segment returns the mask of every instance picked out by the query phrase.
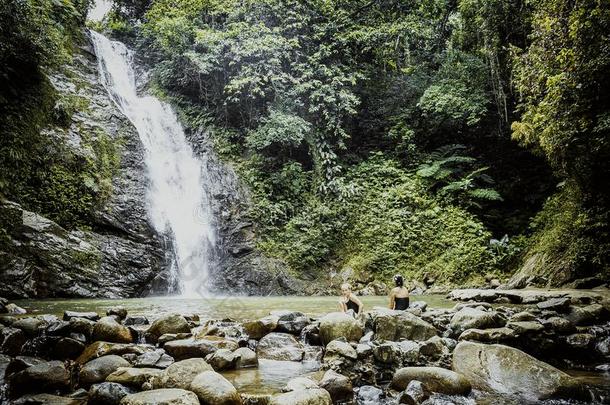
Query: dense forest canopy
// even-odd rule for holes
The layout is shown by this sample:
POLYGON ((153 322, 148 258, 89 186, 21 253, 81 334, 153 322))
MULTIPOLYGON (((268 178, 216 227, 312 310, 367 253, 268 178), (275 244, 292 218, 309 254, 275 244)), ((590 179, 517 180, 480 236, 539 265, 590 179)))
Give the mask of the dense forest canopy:
MULTIPOLYGON (((363 276, 385 277, 398 271, 415 278, 427 273, 451 282, 462 282, 489 274, 508 274, 533 257, 543 283, 592 276, 608 277, 610 242, 608 233, 610 124, 610 3, 606 0, 423 0, 417 1, 377 0, 262 0, 240 1, 196 0, 116 0, 110 17, 99 27, 130 43, 153 73, 152 90, 176 104, 187 127, 208 131, 218 153, 234 166, 250 190, 260 249, 282 260, 296 273, 314 275, 324 269, 350 269, 363 276)), ((1 193, 38 209, 70 227, 85 223, 90 200, 75 204, 73 198, 100 198, 100 192, 78 191, 84 177, 66 173, 49 180, 39 172, 65 163, 49 162, 40 148, 22 157, 24 145, 45 145, 36 132, 49 120, 59 120, 72 109, 44 107, 49 113, 33 122, 20 121, 17 114, 42 107, 32 104, 36 94, 45 93, 44 71, 71 57, 67 37, 75 36, 74 27, 83 24, 84 5, 70 1, 2 0, 2 62, 0 99, 3 119, 1 166, 19 168, 0 175, 1 193), (50 190, 43 200, 30 190, 50 190)), ((77 168, 82 172, 94 171, 86 161, 77 168)), ((35 98, 53 105, 52 96, 35 98)))

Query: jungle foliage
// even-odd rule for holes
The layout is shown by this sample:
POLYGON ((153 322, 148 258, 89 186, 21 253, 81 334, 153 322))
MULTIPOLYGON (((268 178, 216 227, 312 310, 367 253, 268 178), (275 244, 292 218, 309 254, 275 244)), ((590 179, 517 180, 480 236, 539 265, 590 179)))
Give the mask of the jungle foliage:
MULTIPOLYGON (((169 96, 184 114, 187 126, 209 130, 217 152, 233 165, 250 190, 260 249, 285 261, 296 272, 315 273, 323 269, 349 269, 382 277, 399 271, 412 278, 426 272, 458 283, 490 273, 510 272, 525 258, 539 252, 562 257, 561 263, 582 276, 608 273, 608 214, 609 116, 610 6, 606 0, 260 0, 116 0, 104 27, 138 50, 152 68, 154 90, 169 96)), ((19 167, 16 175, 4 174, 0 179, 1 192, 15 195, 42 181, 42 150, 34 148, 29 160, 18 155, 37 143, 40 126, 52 119, 55 102, 41 72, 69 58, 71 32, 83 25, 82 4, 69 0, 19 1, 1 0, 9 5, 0 11, 2 58, 0 70, 2 109, 13 126, 0 154, 2 167, 19 167), (14 118, 32 111, 30 120, 14 118)), ((61 200, 65 203, 43 209, 59 216, 72 194, 44 195, 45 201, 61 200)), ((78 173, 81 167, 61 173, 78 173)))
POLYGON ((412 276, 427 272, 458 281, 491 272, 512 270, 523 259, 552 239, 577 248, 568 265, 605 271, 609 267, 600 243, 607 239, 607 201, 594 203, 603 192, 607 169, 608 5, 598 1, 528 0, 493 1, 471 0, 378 1, 358 0, 259 0, 223 2, 211 0, 119 0, 113 18, 132 21, 132 39, 154 62, 156 83, 188 112, 190 124, 210 129, 218 151, 235 164, 253 193, 253 218, 259 223, 260 246, 301 272, 330 266, 380 274, 402 271, 412 276), (564 216, 585 215, 589 219, 572 242, 564 216), (570 195, 569 213, 556 207, 562 195, 570 195), (594 229, 595 236, 583 235, 583 229, 594 229))

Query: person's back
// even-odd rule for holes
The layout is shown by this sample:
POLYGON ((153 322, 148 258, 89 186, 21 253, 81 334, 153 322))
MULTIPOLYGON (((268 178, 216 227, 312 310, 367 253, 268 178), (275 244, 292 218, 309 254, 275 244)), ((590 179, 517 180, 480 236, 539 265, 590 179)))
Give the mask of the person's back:
POLYGON ((404 287, 404 281, 401 275, 395 275, 394 279, 396 287, 391 290, 390 295, 390 299, 389 308, 395 310, 406 310, 409 306, 409 298, 408 289, 404 287))

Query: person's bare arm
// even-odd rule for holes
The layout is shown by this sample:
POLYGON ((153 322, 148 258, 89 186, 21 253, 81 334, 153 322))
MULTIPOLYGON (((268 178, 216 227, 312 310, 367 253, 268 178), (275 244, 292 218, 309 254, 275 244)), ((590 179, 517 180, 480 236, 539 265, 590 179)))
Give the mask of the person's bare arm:
POLYGON ((339 309, 340 311, 345 313, 347 311, 345 303, 340 299, 338 302, 339 309))
POLYGON ((390 293, 389 300, 389 304, 388 308, 393 310, 395 307, 395 296, 396 294, 394 290, 393 289, 390 293))

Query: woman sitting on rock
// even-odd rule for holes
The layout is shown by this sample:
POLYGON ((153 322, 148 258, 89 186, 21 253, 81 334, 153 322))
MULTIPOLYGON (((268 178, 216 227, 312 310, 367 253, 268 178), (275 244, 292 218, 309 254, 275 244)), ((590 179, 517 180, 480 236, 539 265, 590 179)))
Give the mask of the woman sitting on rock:
POLYGON ((408 289, 404 287, 404 278, 400 275, 395 275, 394 280, 396 287, 391 290, 389 297, 389 308, 395 310, 406 310, 409 306, 409 294, 408 289))
POLYGON ((352 293, 350 284, 346 283, 341 285, 341 296, 339 302, 339 306, 341 311, 348 314, 350 310, 353 316, 360 315, 363 308, 362 302, 352 293))

